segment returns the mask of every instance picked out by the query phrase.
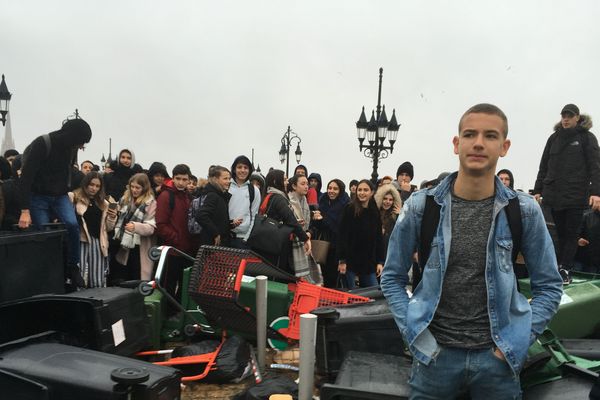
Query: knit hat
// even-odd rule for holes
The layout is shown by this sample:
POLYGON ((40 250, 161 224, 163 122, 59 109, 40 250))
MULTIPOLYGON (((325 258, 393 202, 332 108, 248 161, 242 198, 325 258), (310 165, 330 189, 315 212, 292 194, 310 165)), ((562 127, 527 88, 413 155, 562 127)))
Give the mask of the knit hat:
POLYGON ((249 180, 256 180, 260 182, 262 188, 263 187, 265 186, 265 179, 261 174, 257 172, 253 172, 250 176, 249 180))
POLYGON ((399 166, 396 175, 397 178, 401 173, 405 173, 410 176, 411 180, 414 178, 414 169, 412 164, 408 161, 406 161, 399 166))

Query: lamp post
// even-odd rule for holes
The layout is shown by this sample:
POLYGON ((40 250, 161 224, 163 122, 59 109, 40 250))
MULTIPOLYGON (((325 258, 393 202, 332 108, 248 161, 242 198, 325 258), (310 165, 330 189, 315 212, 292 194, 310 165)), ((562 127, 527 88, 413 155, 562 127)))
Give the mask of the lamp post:
POLYGON ((297 163, 300 163, 302 152, 300 148, 301 138, 294 132, 292 131, 289 125, 281 140, 281 147, 279 153, 279 157, 282 164, 286 161, 286 176, 290 177, 289 176, 289 155, 292 142, 295 141, 297 142, 297 146, 295 152, 294 152, 297 163))
POLYGON ((394 145, 396 141, 398 132, 400 126, 397 121, 394 108, 390 122, 388 121, 385 110, 385 105, 381 106, 381 93, 383 68, 379 68, 378 100, 376 110, 373 110, 370 120, 367 122, 364 105, 356 125, 359 143, 359 150, 367 157, 373 159, 373 164, 371 178, 372 183, 377 184, 378 174, 378 166, 379 160, 387 158, 393 151, 394 145), (363 144, 366 136, 368 144, 363 144), (384 144, 387 137, 389 145, 384 144))
POLYGON ((7 87, 4 74, 3 73, 2 78, 0 85, 0 113, 1 117, 2 125, 5 126, 6 120, 6 116, 9 111, 9 103, 11 99, 12 95, 8 90, 7 87))

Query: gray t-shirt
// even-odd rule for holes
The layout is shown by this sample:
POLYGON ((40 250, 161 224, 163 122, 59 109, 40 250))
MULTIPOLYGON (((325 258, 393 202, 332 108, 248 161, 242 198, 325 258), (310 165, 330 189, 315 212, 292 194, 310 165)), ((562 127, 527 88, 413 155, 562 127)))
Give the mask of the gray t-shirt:
POLYGON ((452 236, 447 268, 444 278, 440 302, 429 328, 439 344, 452 347, 469 348, 484 348, 493 345, 491 337, 487 301, 487 292, 485 276, 487 249, 487 244, 492 221, 494 204, 494 197, 475 201, 471 201, 459 198, 453 194, 451 208, 452 236))

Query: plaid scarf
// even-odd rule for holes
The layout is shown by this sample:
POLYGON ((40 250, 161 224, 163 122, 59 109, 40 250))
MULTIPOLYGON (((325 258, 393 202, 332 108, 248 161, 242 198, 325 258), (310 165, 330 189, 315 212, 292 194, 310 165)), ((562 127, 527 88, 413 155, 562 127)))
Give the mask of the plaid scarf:
POLYGON ((142 204, 136 208, 133 202, 127 205, 122 205, 119 214, 115 229, 114 239, 120 241, 121 247, 127 248, 131 249, 140 244, 140 238, 139 234, 129 232, 125 230, 125 225, 130 222, 144 222, 146 203, 142 204))

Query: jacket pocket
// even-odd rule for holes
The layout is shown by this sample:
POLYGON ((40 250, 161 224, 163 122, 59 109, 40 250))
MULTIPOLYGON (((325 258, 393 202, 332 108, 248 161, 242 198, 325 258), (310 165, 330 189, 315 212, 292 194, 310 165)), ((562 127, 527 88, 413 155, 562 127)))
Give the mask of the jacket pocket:
POLYGON ((508 239, 500 239, 500 238, 496 240, 496 262, 500 271, 507 273, 511 272, 513 270, 512 257, 512 253, 513 245, 512 240, 508 239))

